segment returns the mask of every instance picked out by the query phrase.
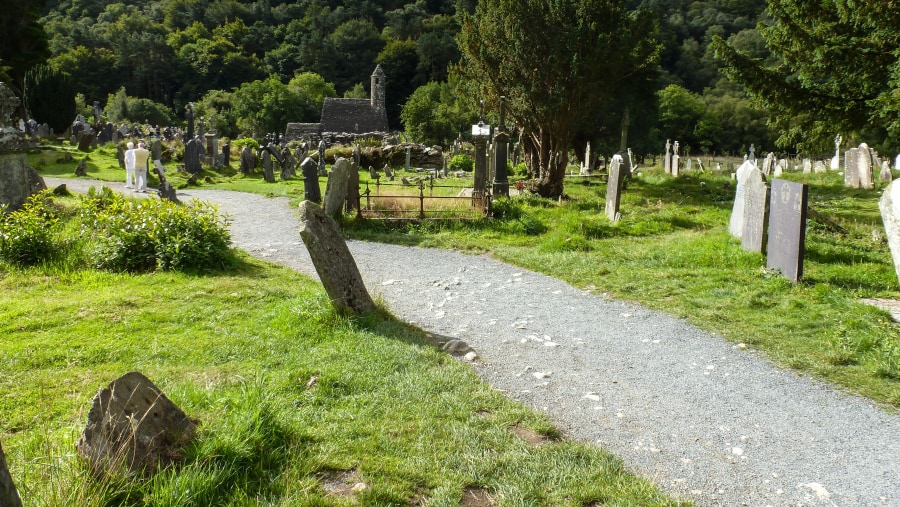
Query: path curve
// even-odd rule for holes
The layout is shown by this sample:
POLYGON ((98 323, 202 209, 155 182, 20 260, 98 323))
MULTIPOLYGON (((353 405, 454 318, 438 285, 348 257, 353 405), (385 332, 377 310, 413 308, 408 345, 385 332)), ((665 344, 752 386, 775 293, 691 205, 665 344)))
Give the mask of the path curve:
MULTIPOLYGON (((381 298, 397 317, 433 333, 464 340, 476 350, 480 359, 472 366, 489 385, 545 413, 569 438, 598 444, 620 456, 631 470, 655 481, 662 489, 703 506, 900 506, 900 417, 875 406, 870 400, 844 394, 827 385, 776 367, 753 351, 744 350, 669 315, 582 291, 558 280, 491 259, 449 251, 354 241, 347 241, 371 294, 381 298)), ((191 189, 178 192, 182 200, 194 198, 213 202, 232 217, 231 233, 234 244, 253 255, 317 277, 299 234, 299 220, 286 199, 225 191, 191 189)), ((50 187, 63 182, 78 192, 97 182, 44 178, 50 187)), ((122 184, 105 184, 120 191, 122 184)))

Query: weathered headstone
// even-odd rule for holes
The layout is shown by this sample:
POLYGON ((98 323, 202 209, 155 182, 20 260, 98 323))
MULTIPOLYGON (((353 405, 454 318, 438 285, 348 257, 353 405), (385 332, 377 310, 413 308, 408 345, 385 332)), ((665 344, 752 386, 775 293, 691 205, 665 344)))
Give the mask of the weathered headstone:
POLYGON ((746 200, 746 182, 756 168, 755 164, 747 159, 737 170, 736 179, 737 180, 735 198, 732 212, 729 223, 729 233, 736 238, 741 239, 743 236, 744 211, 746 200))
POLYGON ((342 212, 347 194, 347 188, 351 170, 351 162, 345 158, 341 157, 336 160, 328 176, 325 195, 324 208, 327 215, 334 217, 339 216, 342 212))
POLYGON ((196 425, 145 376, 138 372, 130 372, 115 380, 97 394, 93 399, 86 426, 76 446, 80 455, 89 461, 94 470, 112 472, 124 467, 128 472, 137 473, 151 472, 180 459, 183 450, 193 437, 196 425))
POLYGON ((180 204, 180 200, 178 199, 176 189, 166 180, 164 172, 158 167, 154 167, 153 171, 156 173, 160 181, 160 186, 158 192, 160 198, 166 200, 179 204, 180 204))
POLYGON ((22 507, 21 499, 10 475, 3 450, 0 444, 0 507, 22 507))
POLYGON ((586 176, 590 175, 591 169, 591 151, 590 142, 588 141, 586 145, 585 152, 585 158, 580 170, 580 176, 586 176))
POLYGON ((321 192, 319 185, 318 166, 317 162, 310 157, 307 157, 301 164, 301 170, 304 180, 304 195, 306 200, 316 203, 320 203, 322 201, 321 192))
POLYGON ((764 176, 758 169, 753 168, 745 183, 745 196, 742 235, 742 249, 765 254, 768 219, 769 189, 764 176))
POLYGON ((296 160, 288 147, 285 146, 282 150, 281 155, 281 164, 280 179, 283 181, 292 178, 296 175, 296 160))
POLYGON ((325 155, 326 146, 324 140, 320 140, 318 147, 318 176, 326 176, 327 174, 326 170, 325 155))
POLYGON ((11 125, 10 117, 18 107, 20 101, 6 84, 0 83, 0 205, 9 205, 8 212, 21 208, 31 195, 47 188, 43 179, 27 162, 27 154, 30 144, 26 139, 23 133, 11 125))
POLYGON ((834 138, 835 148, 835 154, 832 158, 830 162, 830 170, 838 170, 840 167, 840 148, 842 140, 842 136, 839 134, 834 138))
POLYGON ((608 169, 607 190, 606 194, 605 209, 606 214, 610 221, 617 222, 620 218, 619 210, 621 197, 622 183, 624 176, 623 159, 619 154, 613 156, 608 169))
POLYGON ((895 159, 894 168, 896 170, 900 170, 900 154, 898 154, 895 159))
POLYGON ((75 170, 75 175, 79 177, 83 177, 87 176, 87 167, 86 160, 82 159, 77 163, 75 170))
POLYGON ((249 146, 244 146, 241 152, 240 163, 240 169, 242 173, 246 175, 254 172, 256 163, 256 158, 252 148, 249 146))
POLYGON ((680 163, 679 146, 679 142, 675 141, 673 145, 673 153, 671 159, 671 164, 670 171, 673 176, 678 177, 680 173, 680 169, 679 165, 680 163))
POLYGON ((225 143, 222 145, 221 152, 220 165, 227 168, 230 167, 231 157, 231 147, 230 143, 225 143))
POLYGON ((272 154, 267 148, 263 148, 265 149, 260 150, 260 154, 261 164, 263 171, 264 180, 269 183, 274 183, 275 181, 274 169, 273 165, 272 154))
POLYGON ((858 147, 858 166, 859 188, 868 189, 874 188, 873 160, 871 152, 866 144, 864 143, 858 147))
POLYGON ((357 266, 336 223, 317 205, 310 201, 304 201, 300 204, 301 222, 300 234, 308 250, 315 268, 332 303, 339 312, 346 313, 360 314, 375 310, 375 305, 367 291, 357 266))
POLYGON ((813 172, 816 173, 826 173, 827 169, 825 164, 822 160, 818 160, 814 162, 813 167, 813 172))
POLYGON ((879 175, 879 181, 892 182, 892 174, 889 162, 886 160, 882 161, 881 169, 879 175))
POLYGON ((850 148, 845 154, 845 165, 844 176, 845 186, 852 188, 860 188, 860 180, 858 162, 858 148, 850 148))
POLYGON ((184 166, 186 171, 194 176, 202 170, 201 159, 201 154, 203 150, 201 145, 201 141, 197 138, 192 138, 185 144, 184 153, 184 166))
POLYGON ((762 175, 767 175, 771 174, 775 164, 775 158, 773 152, 769 152, 763 161, 762 170, 762 175))
POLYGON ((778 179, 772 181, 771 191, 769 227, 767 247, 767 268, 780 270, 783 275, 795 283, 801 280, 803 272, 803 268, 808 197, 808 186, 804 184, 778 179))
POLYGON ((94 140, 95 136, 94 133, 86 131, 82 131, 78 133, 77 141, 78 145, 77 148, 79 151, 88 152, 93 145, 94 140))
POLYGON ((808 174, 812 172, 812 163, 810 159, 808 158, 803 158, 802 161, 802 171, 804 174, 808 174))
POLYGON ((879 202, 879 207, 896 274, 900 281, 900 183, 894 181, 887 186, 879 202))
POLYGON ((361 156, 359 145, 357 144, 354 150, 347 185, 347 190, 345 208, 346 212, 360 211, 360 190, 359 163, 361 156))
POLYGON ((671 147, 670 140, 667 139, 665 148, 664 161, 664 169, 666 174, 671 174, 671 151, 670 153, 671 147))

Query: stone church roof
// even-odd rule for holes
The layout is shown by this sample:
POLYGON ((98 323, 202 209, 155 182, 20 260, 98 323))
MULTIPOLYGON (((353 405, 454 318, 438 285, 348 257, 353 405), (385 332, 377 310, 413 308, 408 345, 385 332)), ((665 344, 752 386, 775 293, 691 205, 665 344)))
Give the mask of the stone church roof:
POLYGON ((385 132, 389 130, 386 112, 383 108, 379 109, 372 106, 370 99, 358 99, 336 98, 327 97, 324 102, 321 115, 321 132, 339 132, 352 133, 385 132))

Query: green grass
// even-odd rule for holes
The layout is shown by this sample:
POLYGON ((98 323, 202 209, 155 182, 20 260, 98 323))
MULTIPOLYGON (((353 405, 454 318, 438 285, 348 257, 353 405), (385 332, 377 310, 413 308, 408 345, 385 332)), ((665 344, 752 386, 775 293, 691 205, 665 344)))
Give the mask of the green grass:
POLYGON ((438 350, 424 333, 381 313, 353 320, 336 315, 319 284, 290 270, 243 257, 236 269, 226 274, 198 276, 166 272, 132 275, 43 267, 20 271, 0 267, 0 436, 15 481, 27 505, 207 506, 212 505, 410 505, 457 506, 467 487, 485 488, 500 506, 681 505, 658 492, 649 482, 629 476, 618 459, 594 447, 563 441, 547 419, 511 401, 482 383, 470 368, 438 350), (75 454, 74 445, 84 425, 92 396, 113 379, 133 369, 143 372, 199 424, 198 435, 181 464, 147 479, 112 477, 95 480, 75 454), (548 443, 532 446, 510 433, 518 425, 551 437, 548 443), (366 489, 345 496, 329 493, 328 483, 365 483, 366 489))

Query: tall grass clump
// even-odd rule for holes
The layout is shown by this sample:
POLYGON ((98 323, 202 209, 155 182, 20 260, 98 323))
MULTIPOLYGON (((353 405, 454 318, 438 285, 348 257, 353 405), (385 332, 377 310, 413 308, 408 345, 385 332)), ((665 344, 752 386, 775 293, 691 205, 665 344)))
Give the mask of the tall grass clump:
POLYGON ((129 200, 105 188, 98 192, 92 190, 84 199, 81 207, 82 233, 92 244, 92 257, 97 268, 114 271, 141 272, 156 270, 200 271, 226 268, 231 263, 230 236, 228 230, 229 218, 219 214, 216 206, 197 200, 183 206, 164 200, 129 200))

